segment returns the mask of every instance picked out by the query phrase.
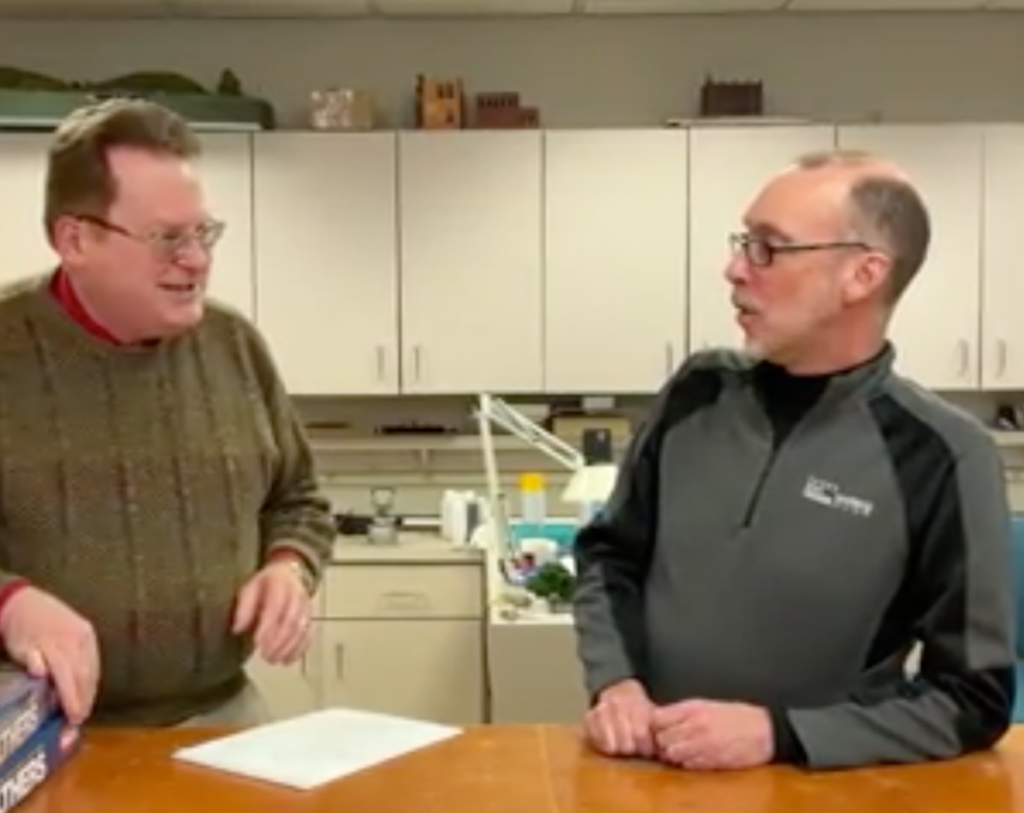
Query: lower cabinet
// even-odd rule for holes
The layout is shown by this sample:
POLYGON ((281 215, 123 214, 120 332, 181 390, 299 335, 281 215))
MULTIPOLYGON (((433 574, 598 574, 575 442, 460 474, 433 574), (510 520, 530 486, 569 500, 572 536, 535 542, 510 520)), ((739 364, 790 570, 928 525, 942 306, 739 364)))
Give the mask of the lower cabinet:
POLYGON ((312 642, 304 658, 296 664, 285 666, 268 664, 257 654, 251 658, 246 668, 251 680, 255 684, 267 705, 272 719, 279 720, 301 715, 322 707, 321 698, 322 692, 319 678, 322 622, 315 621, 312 642))
POLYGON ((383 713, 451 725, 473 725, 486 720, 483 575, 480 564, 341 563, 330 568, 318 598, 313 641, 302 662, 286 667, 269 665, 254 655, 246 669, 265 698, 273 719, 284 719, 326 707, 339 707, 383 713))
POLYGON ((483 673, 483 625, 481 620, 369 620, 365 621, 326 621, 321 628, 321 702, 326 706, 339 706, 421 719, 443 724, 464 725, 482 722, 484 712, 483 673))
POLYGON ((577 653, 575 631, 570 616, 556 621, 541 622, 493 620, 488 629, 487 659, 490 691, 490 722, 498 724, 560 724, 579 725, 589 706, 583 673, 577 653))

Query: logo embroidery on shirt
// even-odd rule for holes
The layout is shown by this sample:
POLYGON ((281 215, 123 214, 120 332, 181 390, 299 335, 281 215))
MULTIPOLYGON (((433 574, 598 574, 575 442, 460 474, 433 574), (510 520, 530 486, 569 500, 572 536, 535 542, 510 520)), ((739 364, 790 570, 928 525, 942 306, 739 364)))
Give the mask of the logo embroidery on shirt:
POLYGON ((824 506, 862 517, 869 517, 873 513, 874 507, 873 503, 848 494, 844 494, 837 484, 812 475, 806 480, 802 493, 805 498, 824 506))

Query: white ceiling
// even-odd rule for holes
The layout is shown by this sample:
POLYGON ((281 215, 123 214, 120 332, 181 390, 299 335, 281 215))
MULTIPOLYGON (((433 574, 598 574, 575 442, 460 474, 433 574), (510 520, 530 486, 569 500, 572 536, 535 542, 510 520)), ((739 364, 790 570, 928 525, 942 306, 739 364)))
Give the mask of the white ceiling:
POLYGON ((637 15, 732 14, 766 12, 796 13, 907 11, 987 11, 1024 10, 1024 0, 0 0, 0 18, 30 18, 49 19, 75 17, 273 18, 350 17, 356 16, 401 17, 563 15, 637 15))

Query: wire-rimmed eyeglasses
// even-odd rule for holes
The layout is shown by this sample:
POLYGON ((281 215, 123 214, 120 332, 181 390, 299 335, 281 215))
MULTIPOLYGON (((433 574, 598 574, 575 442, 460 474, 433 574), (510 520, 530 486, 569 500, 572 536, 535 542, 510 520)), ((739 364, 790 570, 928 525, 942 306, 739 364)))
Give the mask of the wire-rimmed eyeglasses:
POLYGON ((89 223, 105 230, 150 246, 162 258, 173 259, 179 256, 192 244, 196 244, 205 251, 211 251, 221 239, 226 229, 226 223, 215 219, 211 219, 191 228, 182 229, 178 228, 158 229, 142 233, 135 232, 101 217, 83 214, 75 216, 80 220, 89 223))

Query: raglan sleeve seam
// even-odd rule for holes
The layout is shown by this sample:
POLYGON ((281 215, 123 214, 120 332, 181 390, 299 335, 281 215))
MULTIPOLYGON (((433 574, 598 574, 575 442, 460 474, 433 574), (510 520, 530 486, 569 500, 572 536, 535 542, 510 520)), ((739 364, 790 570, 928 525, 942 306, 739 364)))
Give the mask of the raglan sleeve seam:
MULTIPOLYGON (((908 525, 914 551, 908 565, 916 571, 912 601, 915 627, 923 643, 920 675, 858 697, 859 691, 834 706, 789 710, 787 715, 812 767, 847 767, 867 764, 911 762, 953 757, 992 746, 1007 729, 1014 699, 1012 590, 1006 575, 1009 571, 1010 514, 998 449, 981 427, 937 425, 934 417, 901 406, 926 425, 946 451, 946 465, 931 486, 910 489, 904 511, 922 518, 920 528, 908 525)), ((893 458, 894 470, 901 464, 893 458)))
POLYGON ((648 415, 631 442, 611 498, 600 516, 579 531, 575 545, 577 580, 574 610, 578 654, 583 666, 587 691, 592 700, 606 687, 627 679, 636 679, 646 685, 647 646, 644 619, 643 585, 655 541, 659 498, 658 490, 661 441, 666 421, 672 420, 671 405, 689 386, 700 386, 691 376, 717 374, 702 356, 689 359, 662 389, 648 415))

